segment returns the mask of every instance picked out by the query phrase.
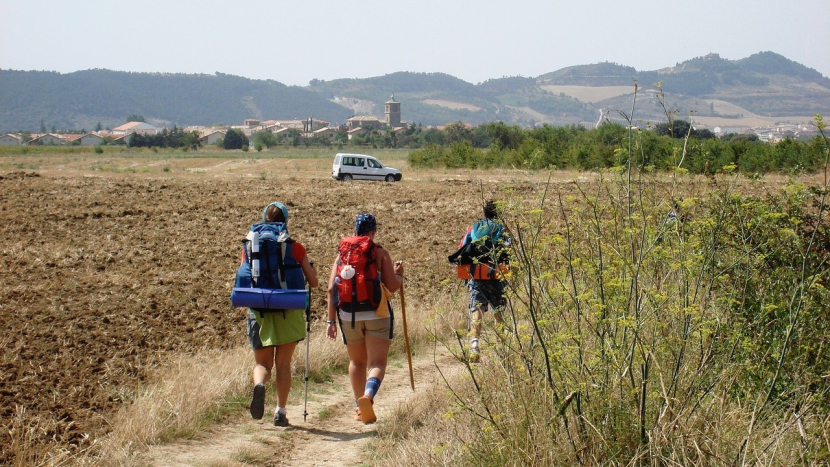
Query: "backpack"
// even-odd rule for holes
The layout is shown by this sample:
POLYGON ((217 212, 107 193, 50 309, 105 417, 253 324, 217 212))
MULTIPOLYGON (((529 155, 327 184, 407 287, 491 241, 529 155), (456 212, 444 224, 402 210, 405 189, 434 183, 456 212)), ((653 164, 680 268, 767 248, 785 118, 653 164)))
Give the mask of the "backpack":
POLYGON ((337 262, 335 278, 336 292, 335 297, 337 301, 336 307, 352 313, 352 327, 354 327, 354 313, 358 311, 373 311, 377 309, 382 299, 377 263, 376 245, 369 236, 353 236, 342 238, 338 246, 339 258, 337 262))
POLYGON ((474 223, 459 249, 448 257, 450 263, 458 265, 458 277, 464 279, 489 280, 498 280, 500 276, 507 272, 507 265, 509 261, 509 257, 504 247, 503 230, 503 224, 489 219, 481 219, 474 223))
POLYGON ((480 250, 485 253, 490 253, 502 238, 503 228, 502 224, 489 219, 482 219, 475 222, 471 228, 470 235, 471 243, 479 242, 480 250))
POLYGON ((247 237, 243 240, 242 263, 237 271, 234 289, 231 298, 232 306, 247 306, 260 313, 290 309, 304 309, 306 300, 305 278, 300 265, 293 256, 293 242, 288 233, 284 222, 263 222, 252 225, 247 237))

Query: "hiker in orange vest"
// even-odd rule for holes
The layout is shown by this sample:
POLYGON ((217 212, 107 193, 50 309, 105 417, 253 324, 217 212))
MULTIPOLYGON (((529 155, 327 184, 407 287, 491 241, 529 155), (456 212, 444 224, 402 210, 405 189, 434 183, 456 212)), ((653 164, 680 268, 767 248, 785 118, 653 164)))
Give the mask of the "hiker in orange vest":
POLYGON ((466 280, 469 293, 469 318, 468 325, 470 345, 468 358, 470 362, 478 362, 480 357, 480 338, 483 315, 492 306, 494 318, 498 325, 503 326, 502 310, 506 304, 504 289, 504 275, 508 269, 509 256, 506 251, 511 242, 503 233, 503 226, 497 217, 498 213, 496 203, 490 199, 483 208, 484 218, 477 221, 468 228, 459 245, 459 249, 448 257, 450 263, 458 265, 458 277, 466 280))
POLYGON ((393 337, 394 315, 390 302, 391 294, 397 291, 402 285, 404 269, 400 261, 393 264, 390 254, 374 241, 377 231, 375 216, 369 214, 359 214, 356 219, 354 231, 355 235, 341 240, 328 284, 328 300, 327 337, 335 341, 339 322, 342 337, 350 359, 349 376, 356 403, 356 420, 368 424, 377 421, 373 408, 374 400, 385 374, 389 349, 393 337))

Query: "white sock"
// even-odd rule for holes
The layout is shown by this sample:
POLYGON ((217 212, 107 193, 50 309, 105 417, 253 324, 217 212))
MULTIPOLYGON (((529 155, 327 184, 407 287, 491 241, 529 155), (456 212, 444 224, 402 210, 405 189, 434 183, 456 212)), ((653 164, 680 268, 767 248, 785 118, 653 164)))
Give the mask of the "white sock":
POLYGON ((275 415, 279 414, 280 413, 284 415, 288 414, 287 413, 286 409, 278 406, 275 410, 275 415))

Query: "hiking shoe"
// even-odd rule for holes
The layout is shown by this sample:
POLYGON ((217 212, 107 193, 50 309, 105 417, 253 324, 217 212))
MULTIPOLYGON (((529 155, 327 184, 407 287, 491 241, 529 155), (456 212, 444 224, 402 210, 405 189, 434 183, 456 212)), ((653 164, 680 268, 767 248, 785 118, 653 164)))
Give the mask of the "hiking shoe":
POLYGON ((364 396, 358 399, 359 410, 361 417, 361 421, 365 424, 369 424, 374 423, 377 419, 372 406, 374 401, 368 396, 364 395, 364 396))
POLYGON ((261 382, 254 386, 254 387, 250 405, 250 413, 253 419, 258 420, 262 418, 264 414, 265 395, 266 391, 265 385, 261 382))
POLYGON ((289 426, 289 422, 287 418, 286 414, 278 412, 274 414, 274 421, 273 419, 274 426, 281 427, 285 427, 289 426))
POLYGON ((362 415, 360 409, 356 409, 355 420, 358 421, 362 421, 362 415))

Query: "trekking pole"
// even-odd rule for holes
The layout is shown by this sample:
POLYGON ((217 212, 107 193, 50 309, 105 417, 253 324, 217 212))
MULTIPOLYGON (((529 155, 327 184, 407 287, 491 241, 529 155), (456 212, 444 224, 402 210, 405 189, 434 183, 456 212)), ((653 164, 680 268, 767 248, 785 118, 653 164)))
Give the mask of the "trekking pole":
POLYGON ((401 277, 400 295, 401 301, 401 306, 403 325, 405 344, 408 362, 411 387, 414 392, 415 388, 414 377, 409 339, 407 328, 406 316, 405 309, 405 301, 404 294, 403 277, 401 277))
POLYGON ((306 338, 306 349, 305 372, 304 383, 305 387, 304 406, 303 419, 305 423, 308 414, 307 410, 308 392, 309 370, 310 329, 310 315, 311 293, 311 286, 307 282, 307 295, 306 318, 306 329, 307 333, 306 338))

